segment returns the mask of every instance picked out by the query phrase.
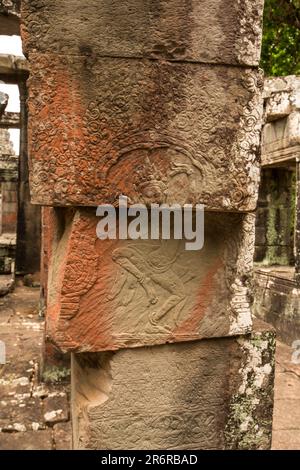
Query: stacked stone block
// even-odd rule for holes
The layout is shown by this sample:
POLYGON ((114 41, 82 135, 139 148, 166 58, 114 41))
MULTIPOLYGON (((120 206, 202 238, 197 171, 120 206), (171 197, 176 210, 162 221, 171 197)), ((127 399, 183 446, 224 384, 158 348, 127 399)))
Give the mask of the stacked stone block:
POLYGON ((51 206, 51 233, 47 235, 47 327, 49 336, 64 351, 73 352, 73 428, 75 448, 113 449, 160 448, 268 448, 270 444, 274 336, 272 332, 253 329, 249 293, 254 243, 254 211, 257 199, 262 101, 261 96, 262 76, 258 69, 263 2, 210 0, 196 1, 89 1, 85 7, 77 0, 24 0, 22 15, 22 36, 30 64, 29 93, 29 134, 31 193, 33 203, 51 206), (205 204, 205 244, 200 252, 185 251, 184 240, 98 240, 96 206, 106 203, 116 205, 121 194, 127 197, 130 204, 205 204))

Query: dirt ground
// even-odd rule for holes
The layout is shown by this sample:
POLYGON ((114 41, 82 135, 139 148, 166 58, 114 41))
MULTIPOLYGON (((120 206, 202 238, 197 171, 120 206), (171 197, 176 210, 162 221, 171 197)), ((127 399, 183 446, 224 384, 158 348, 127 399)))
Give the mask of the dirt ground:
POLYGON ((71 445, 71 434, 69 404, 69 385, 54 381, 52 377, 47 383, 40 382, 40 362, 42 351, 44 323, 39 316, 38 308, 39 298, 39 288, 17 287, 14 292, 4 297, 0 297, 0 341, 4 341, 6 348, 6 365, 0 365, 0 450, 19 449, 30 450, 69 449, 71 445))
MULTIPOLYGON (((40 382, 40 360, 42 352, 44 324, 38 313, 39 288, 17 287, 15 291, 4 297, 0 297, 0 340, 6 344, 6 365, 0 365, 0 449, 48 450, 71 449, 71 433, 69 403, 69 387, 68 380, 64 383, 54 381, 50 376, 46 383, 40 382)), ((278 342, 276 358, 275 397, 272 449, 300 449, 300 364, 293 364, 292 359, 293 350, 288 346, 278 342)))

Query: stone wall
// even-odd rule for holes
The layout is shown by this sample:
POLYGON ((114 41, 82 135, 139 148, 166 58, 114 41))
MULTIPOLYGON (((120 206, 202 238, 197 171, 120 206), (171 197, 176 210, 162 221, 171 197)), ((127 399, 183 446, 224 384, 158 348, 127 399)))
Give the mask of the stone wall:
POLYGON ((18 158, 15 154, 8 130, 0 128, 0 273, 10 274, 13 269, 13 264, 15 256, 16 242, 17 208, 17 178, 18 158))
POLYGON ((300 310, 299 306, 300 290, 299 276, 300 244, 299 230, 300 210, 299 188, 300 128, 300 76, 266 78, 264 86, 264 125, 262 135, 262 177, 260 185, 256 225, 256 249, 255 258, 257 265, 254 280, 254 300, 253 311, 256 316, 267 321, 275 326, 280 338, 288 343, 300 338, 300 310))
POLYGON ((295 201, 296 179, 295 170, 292 166, 289 168, 266 168, 262 170, 258 202, 256 221, 255 248, 255 261, 265 265, 280 265, 293 266, 295 261, 294 256, 295 207, 295 201))
POLYGON ((16 186, 18 167, 18 156, 15 154, 8 130, 0 128, 0 192, 1 196, 0 225, 1 226, 0 233, 7 233, 16 232, 17 214, 17 186, 16 186))
POLYGON ((291 345, 294 340, 299 340, 300 336, 300 290, 295 286, 295 282, 293 279, 286 277, 279 272, 265 272, 261 270, 257 270, 254 279, 254 297, 255 301, 253 307, 253 312, 256 317, 262 319, 275 327, 278 337, 286 343, 291 345))
POLYGON ((2 217, 2 233, 16 233, 17 217, 17 184, 9 182, 10 183, 2 183, 1 187, 2 201, 2 209, 1 213, 2 217))

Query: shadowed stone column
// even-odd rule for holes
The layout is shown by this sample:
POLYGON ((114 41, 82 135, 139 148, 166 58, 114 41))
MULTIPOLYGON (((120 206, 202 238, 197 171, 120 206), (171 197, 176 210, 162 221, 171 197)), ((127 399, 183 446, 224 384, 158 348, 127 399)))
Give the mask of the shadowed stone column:
POLYGON ((17 235, 16 258, 16 273, 23 274, 40 272, 40 252, 41 246, 40 242, 41 236, 41 223, 40 208, 31 204, 30 197, 28 159, 28 138, 27 119, 28 115, 27 108, 27 92, 26 81, 19 82, 20 98, 20 115, 21 119, 20 134, 20 152, 19 165, 18 188, 18 214, 17 235))
POLYGON ((296 160, 296 196, 295 219, 295 277, 296 283, 298 288, 300 288, 300 167, 299 156, 296 160))
POLYGON ((252 328, 249 285, 251 280, 254 243, 254 210, 256 206, 259 172, 258 158, 262 107, 262 75, 258 69, 263 1, 226 2, 219 0, 156 2, 92 0, 83 9, 79 0, 27 1, 23 3, 23 41, 30 64, 29 97, 29 134, 32 201, 36 204, 53 206, 51 234, 48 250, 47 334, 64 352, 73 351, 72 383, 73 391, 73 428, 75 448, 112 449, 158 448, 162 449, 225 448, 269 448, 271 431, 274 334, 260 327, 252 328), (202 251, 185 250, 185 239, 99 240, 96 234, 97 224, 96 207, 102 203, 117 205, 120 194, 127 197, 130 205, 175 204, 205 204, 205 242, 202 251))

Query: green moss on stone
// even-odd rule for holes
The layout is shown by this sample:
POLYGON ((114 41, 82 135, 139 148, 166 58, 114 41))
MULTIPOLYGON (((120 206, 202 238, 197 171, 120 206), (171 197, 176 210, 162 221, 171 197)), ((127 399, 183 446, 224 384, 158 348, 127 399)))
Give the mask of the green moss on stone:
POLYGON ((42 378, 44 382, 49 383, 53 383, 62 382, 69 378, 70 374, 70 369, 65 367, 60 367, 52 366, 43 371, 42 378))

